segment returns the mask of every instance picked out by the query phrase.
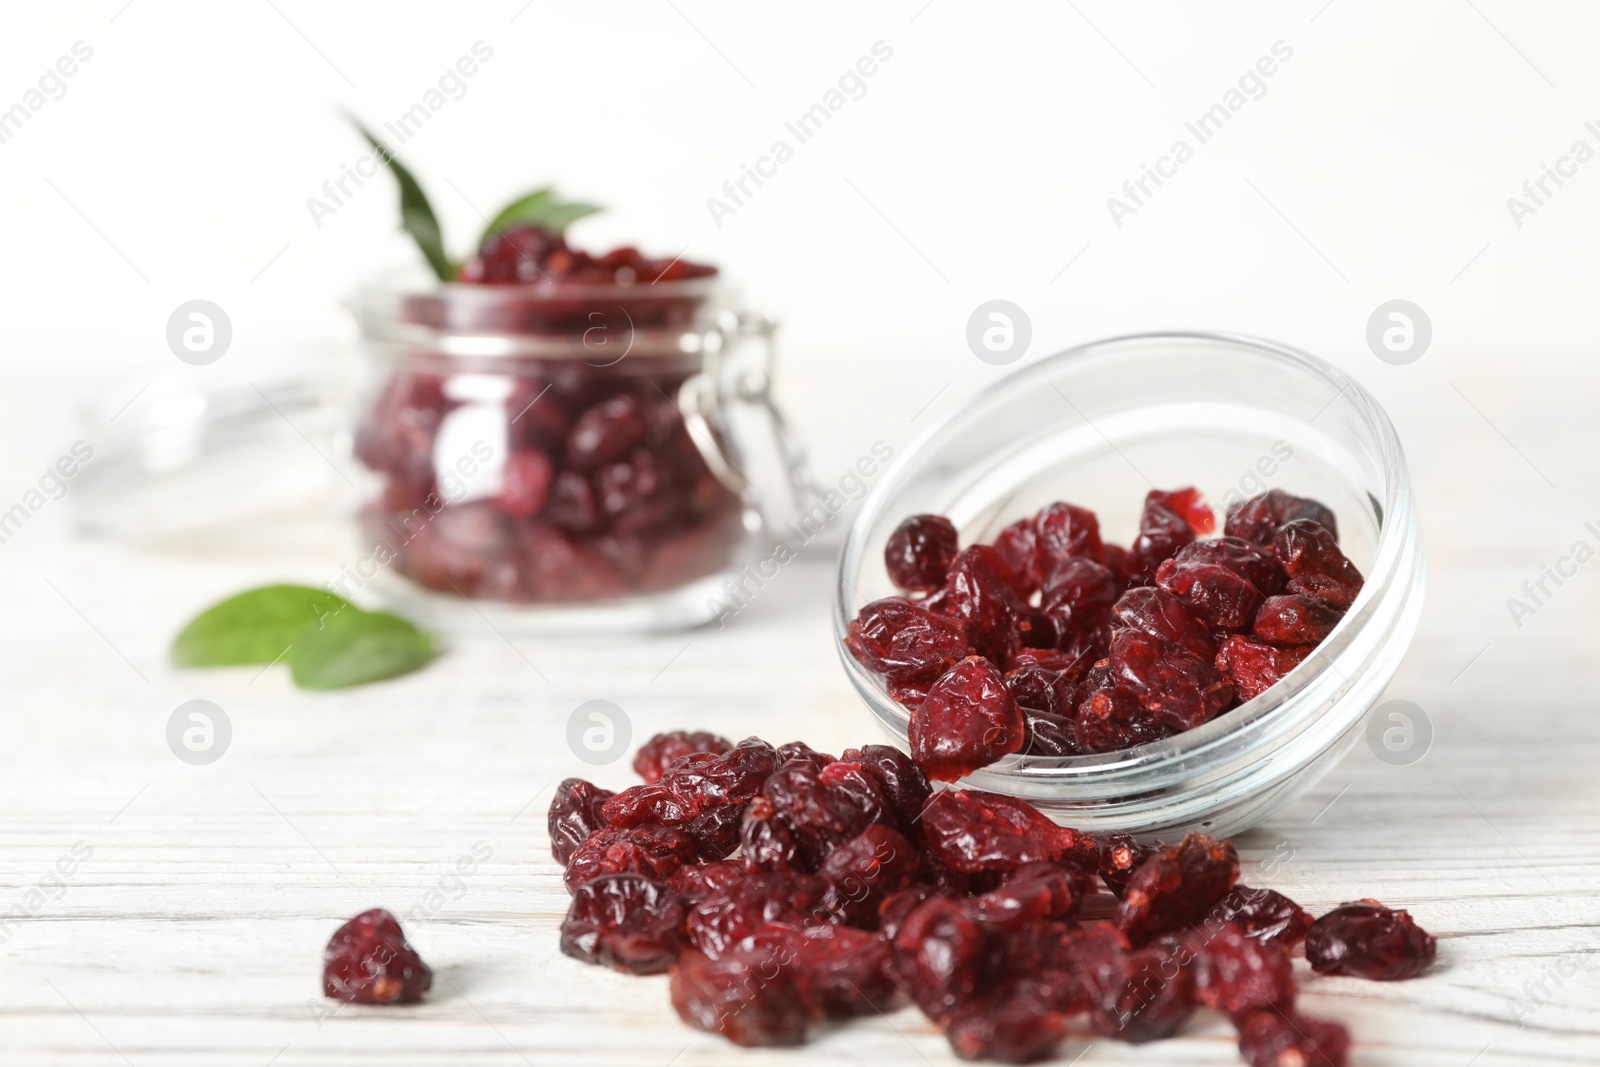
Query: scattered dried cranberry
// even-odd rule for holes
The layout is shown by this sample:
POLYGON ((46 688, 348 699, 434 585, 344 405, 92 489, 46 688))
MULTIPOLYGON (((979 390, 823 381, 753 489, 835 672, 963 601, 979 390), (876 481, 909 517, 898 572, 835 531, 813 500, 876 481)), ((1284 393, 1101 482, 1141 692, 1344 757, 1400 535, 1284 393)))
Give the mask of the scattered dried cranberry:
POLYGON ((548 815, 548 826, 554 858, 564 867, 581 844, 605 825, 605 820, 601 812, 602 807, 614 794, 580 778, 567 778, 558 785, 548 815))
POLYGON ((959 550, 959 538, 955 526, 946 518, 936 515, 917 515, 906 519, 890 534, 885 550, 885 560, 890 579, 901 589, 914 592, 929 592, 943 586, 948 571, 959 550))
POLYGON ((1373 899, 1347 904, 1319 918, 1310 927, 1305 940, 1306 958, 1317 973, 1347 975, 1375 980, 1399 980, 1415 977, 1427 969, 1436 957, 1436 940, 1416 924, 1407 911, 1389 909, 1373 899))
POLYGON ((1112 921, 1136 948, 1167 932, 1181 929, 1200 921, 1230 890, 1238 878, 1238 859, 1233 845, 1198 833, 1189 833, 1178 846, 1162 848, 1142 862, 1134 872, 1112 921))
POLYGON ((1236 1021, 1240 1052, 1251 1067, 1346 1067, 1350 1039, 1345 1028, 1339 1023, 1276 1010, 1264 1010, 1250 1013, 1236 1021))
POLYGON ((889 974, 891 947, 883 936, 845 926, 815 925, 801 929, 792 927, 784 932, 787 945, 793 952, 793 964, 809 1000, 824 1016, 836 1019, 881 1012, 894 995, 895 989, 889 974))
POLYGON ((1082 900, 1082 884, 1063 867, 1054 863, 1033 863, 1022 866, 1010 873, 1000 887, 968 900, 968 914, 990 929, 1013 931, 1038 920, 1063 920, 1072 918, 1077 912, 1082 900))
POLYGON ((1108 568, 1093 560, 1082 557, 1069 557, 1061 562, 1050 572, 1043 588, 1041 606, 1044 613, 1051 622, 1057 635, 1086 632, 1105 623, 1122 587, 1108 568))
POLYGON ((913 757, 929 779, 952 782, 1008 754, 1022 750, 1025 742, 1024 720, 998 669, 985 658, 974 656, 963 660, 937 681, 914 713, 908 731, 913 757))
POLYGON ((376 908, 357 915, 339 928, 330 939, 324 951, 323 990, 325 996, 350 1003, 373 1004, 392 1004, 418 1001, 431 987, 432 972, 409 944, 394 916, 384 909, 376 908))
POLYGON ((921 840, 920 821, 923 809, 931 793, 929 783, 921 770, 904 751, 887 745, 866 745, 859 749, 847 749, 841 756, 841 761, 858 764, 864 771, 874 777, 895 813, 898 828, 911 840, 921 840))
POLYGON ((671 968, 670 988, 672 1005, 687 1025, 723 1036, 741 1046, 792 1045, 801 1043, 813 1018, 813 1008, 791 963, 791 949, 764 945, 713 959, 696 950, 683 951, 671 968))
POLYGON ((924 810, 923 821, 928 848, 950 869, 964 873, 991 871, 1011 872, 1027 864, 1057 861, 1077 844, 1080 832, 1056 824, 1025 801, 1012 797, 975 790, 948 789, 935 793, 924 810))
POLYGON ((1179 950, 1163 945, 1127 952, 1113 930, 1100 927, 1079 944, 1077 969, 1088 1000, 1090 1024, 1101 1034, 1132 1043, 1142 1043, 1169 1037, 1189 1019, 1195 1008, 1193 981, 1189 968, 1183 965, 1179 950))
POLYGON ((620 873, 639 873, 659 881, 667 879, 682 865, 697 862, 700 858, 695 842, 685 833, 671 826, 656 824, 646 824, 633 827, 607 826, 592 835, 575 850, 569 859, 565 877, 566 888, 575 893, 580 886, 602 875, 620 873))
POLYGON ((1215 665, 1230 681, 1240 701, 1249 701, 1264 692, 1279 681, 1303 661, 1312 651, 1310 646, 1280 648, 1260 643, 1235 634, 1224 641, 1217 652, 1215 665))
POLYGON ((1220 923, 1231 923, 1249 935, 1263 941, 1279 944, 1288 950, 1303 941, 1313 921, 1312 916, 1291 899, 1273 890, 1236 884, 1205 919, 1207 927, 1220 923))
POLYGON ((921 872, 918 851, 905 836, 888 826, 875 823, 865 827, 862 832, 827 855, 818 868, 818 876, 828 885, 821 906, 839 921, 850 926, 872 929, 877 926, 880 906, 886 898, 908 887, 921 872))
POLYGON ((1197 1000, 1232 1018, 1259 1009, 1291 1010, 1295 991, 1288 949, 1281 944, 1252 937, 1237 926, 1225 924, 1207 936, 1197 931, 1189 940, 1197 942, 1193 970, 1197 1000))
POLYGON ((733 747, 733 743, 715 734, 703 731, 674 731, 655 735, 641 746, 635 755, 632 765, 633 769, 647 784, 655 782, 669 766, 681 757, 695 753, 724 754, 733 747))
POLYGON ((701 893, 688 909, 685 924, 687 940, 699 951, 715 959, 726 956, 767 923, 777 921, 804 922, 818 906, 825 889, 824 884, 814 876, 784 868, 755 872, 735 866, 736 876, 730 871, 701 893))
POLYGON ((1006 1063, 1029 1063, 1052 1056, 1066 1035, 1066 1016, 1055 1007, 1056 993, 1049 984, 1030 979, 1021 979, 987 991, 955 1012, 947 1029, 947 1038, 958 1055, 967 1060, 986 1059, 1006 1063))
POLYGON ((563 953, 585 961, 636 974, 665 973, 683 945, 685 911, 675 894, 662 884, 635 873, 600 876, 577 889, 561 928, 561 946, 563 953))
MULTIPOLYGON (((640 975, 669 969, 673 1005, 687 1023, 746 1045, 796 1044, 822 1021, 883 1012, 898 990, 941 1025, 958 1055, 1027 1063, 1054 1052, 1067 1032, 1067 1017, 1084 1011, 1096 1032, 1134 1043, 1171 1036, 1201 1003, 1229 1016, 1238 1028, 1241 1051, 1254 1067, 1344 1066, 1349 1040, 1342 1027, 1297 1015, 1289 949, 1304 936, 1309 961, 1318 971, 1393 978, 1415 975, 1433 959, 1435 942, 1406 915, 1370 901, 1345 906, 1316 922, 1281 893, 1236 885, 1238 862, 1232 845, 1192 833, 1174 848, 1143 845, 1128 835, 1097 836, 1057 825, 1021 799, 969 790, 935 792, 904 753, 880 745, 846 750, 839 760, 794 741, 777 749, 753 737, 724 752, 690 751, 660 769, 671 748, 726 747, 719 737, 681 732, 652 738, 637 759, 641 775, 660 777, 612 796, 577 778, 563 782, 551 811, 552 836, 581 834, 601 814, 611 818, 578 844, 567 873, 575 896, 561 930, 564 953, 640 975), (682 827, 724 812, 738 814, 739 858, 708 859, 682 827), (1106 923, 1106 896, 1084 903, 1096 876, 1122 898, 1106 923)), ((391 916, 375 911, 352 921, 386 920, 385 939, 405 945, 391 916)))
POLYGON ((869 669, 897 683, 932 682, 969 652, 967 626, 962 620, 929 611, 904 598, 890 597, 869 603, 850 624, 845 644, 857 660, 869 669))
POLYGON ((989 936, 977 922, 968 916, 959 902, 938 896, 925 902, 906 918, 894 941, 890 969, 896 984, 931 1019, 946 1021, 956 1010, 972 1000, 993 963, 994 948, 989 936))
POLYGON ((1277 530, 1281 525, 1299 519, 1309 519, 1322 525, 1337 539, 1337 528, 1333 512, 1317 501, 1294 496, 1280 489, 1273 489, 1230 507, 1225 527, 1225 534, 1262 545, 1271 545, 1277 530))
POLYGON ((1129 834, 1112 834, 1107 837, 1101 847, 1098 866, 1098 874, 1109 890, 1120 899, 1125 895, 1128 883, 1141 863, 1159 850, 1157 846, 1142 844, 1129 834))

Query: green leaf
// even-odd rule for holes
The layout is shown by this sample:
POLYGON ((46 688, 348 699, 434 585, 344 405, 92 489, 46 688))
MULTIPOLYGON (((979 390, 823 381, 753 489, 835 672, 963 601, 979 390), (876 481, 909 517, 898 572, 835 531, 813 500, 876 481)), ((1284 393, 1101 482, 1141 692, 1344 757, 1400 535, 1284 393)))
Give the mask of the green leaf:
POLYGON ((395 175, 400 192, 401 227, 410 234, 433 270, 442 281, 452 281, 458 268, 451 261, 445 249, 441 227, 425 193, 413 175, 394 156, 390 150, 358 121, 351 119, 359 131, 395 175))
POLYGON ((434 639, 404 619, 389 612, 368 612, 351 607, 311 625, 296 638, 287 657, 296 686, 308 689, 338 689, 401 675, 422 667, 434 657, 434 639))
POLYGON ((223 600, 195 616, 174 639, 170 657, 177 666, 200 667, 271 663, 283 655, 310 623, 351 607, 344 599, 325 590, 312 587, 283 584, 254 589, 223 600))
POLYGON ((559 232, 576 220, 598 212, 604 208, 584 203, 560 201, 551 186, 533 191, 513 201, 500 211, 487 226, 480 240, 480 246, 492 236, 513 225, 528 224, 559 232))

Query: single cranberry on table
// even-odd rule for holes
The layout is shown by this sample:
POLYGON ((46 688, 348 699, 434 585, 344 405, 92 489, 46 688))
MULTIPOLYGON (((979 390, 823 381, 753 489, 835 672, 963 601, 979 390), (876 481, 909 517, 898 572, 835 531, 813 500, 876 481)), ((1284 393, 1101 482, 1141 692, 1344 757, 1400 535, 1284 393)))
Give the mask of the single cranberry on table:
POLYGON ((1318 974, 1347 975, 1375 980, 1403 980, 1422 974, 1434 961, 1437 953, 1436 939, 1418 926, 1406 910, 1392 910, 1371 899, 1341 906, 1316 920, 1305 935, 1306 958, 1318 974))
POLYGON ((418 1001, 431 988, 432 972, 408 942, 397 920, 387 910, 375 908, 355 916, 335 931, 324 951, 323 990, 325 996, 346 1002, 364 1004, 394 1004, 418 1001))

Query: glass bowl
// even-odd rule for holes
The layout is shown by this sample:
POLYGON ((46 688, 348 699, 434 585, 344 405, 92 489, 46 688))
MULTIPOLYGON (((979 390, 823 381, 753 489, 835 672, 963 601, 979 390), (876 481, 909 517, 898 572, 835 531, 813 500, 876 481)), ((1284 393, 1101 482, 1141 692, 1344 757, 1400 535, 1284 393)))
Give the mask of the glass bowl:
POLYGON ((1325 502, 1338 517, 1342 549, 1365 574, 1363 591, 1334 631, 1301 665, 1268 691, 1200 727, 1123 751, 1070 757, 1010 756, 966 778, 972 787, 1025 798, 1059 822, 1088 830, 1167 835, 1193 829, 1225 837, 1257 824, 1304 793, 1351 748, 1362 731, 1362 721, 1392 678, 1414 632, 1424 596, 1423 550, 1405 460, 1394 427, 1374 399, 1334 367, 1310 355, 1262 340, 1197 332, 1118 337, 1058 353, 1007 376, 931 427, 900 455, 867 497, 842 549, 833 624, 845 672, 879 723, 904 745, 910 715, 843 646, 848 624, 863 604, 896 593, 885 572, 882 551, 898 522, 917 512, 948 515, 967 544, 991 540, 1004 525, 1059 499, 1097 510, 1106 539, 1130 543, 1148 489, 1198 485, 1220 513, 1233 503, 1275 486, 1325 502))

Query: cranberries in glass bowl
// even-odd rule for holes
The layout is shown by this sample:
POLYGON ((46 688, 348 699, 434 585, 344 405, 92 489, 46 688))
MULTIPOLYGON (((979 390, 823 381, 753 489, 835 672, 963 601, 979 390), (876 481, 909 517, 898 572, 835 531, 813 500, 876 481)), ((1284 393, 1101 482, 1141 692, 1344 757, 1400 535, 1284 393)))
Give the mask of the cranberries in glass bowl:
POLYGON ((627 248, 598 257, 566 250, 507 248, 497 263, 492 242, 462 269, 462 282, 437 283, 412 275, 383 278, 361 290, 352 302, 368 358, 349 443, 363 476, 357 581, 378 580, 388 596, 441 625, 482 623, 481 614, 525 630, 554 633, 660 629, 694 626, 715 617, 724 579, 753 558, 756 537, 804 498, 803 462, 769 395, 772 373, 772 323, 724 308, 716 270, 682 261, 652 261, 627 248), (543 268, 524 279, 516 270, 533 256, 543 268))
POLYGON ((843 550, 835 596, 834 627, 844 668, 865 703, 889 734, 906 743, 912 716, 883 679, 847 648, 850 623, 865 605, 932 581, 913 564, 994 539, 1011 524, 1060 501, 1094 510, 1107 543, 1132 544, 1149 489, 1198 486, 1218 513, 1275 488, 1323 503, 1337 516, 1339 546, 1365 577, 1358 595, 1322 641, 1277 683, 1192 729, 1111 751, 1079 755, 1010 754, 967 775, 966 784, 1024 798, 1062 823, 1089 830, 1168 835, 1190 829, 1226 837, 1258 823, 1309 789, 1359 738, 1364 719, 1393 676, 1417 624, 1424 584, 1421 541, 1405 461, 1394 428, 1375 400, 1338 370, 1312 356, 1262 340, 1204 334, 1152 334, 1101 341, 1040 360, 998 382, 930 428, 895 461, 863 503, 843 550), (955 530, 918 530, 923 544, 906 546, 902 521, 913 515, 945 515, 955 530))

